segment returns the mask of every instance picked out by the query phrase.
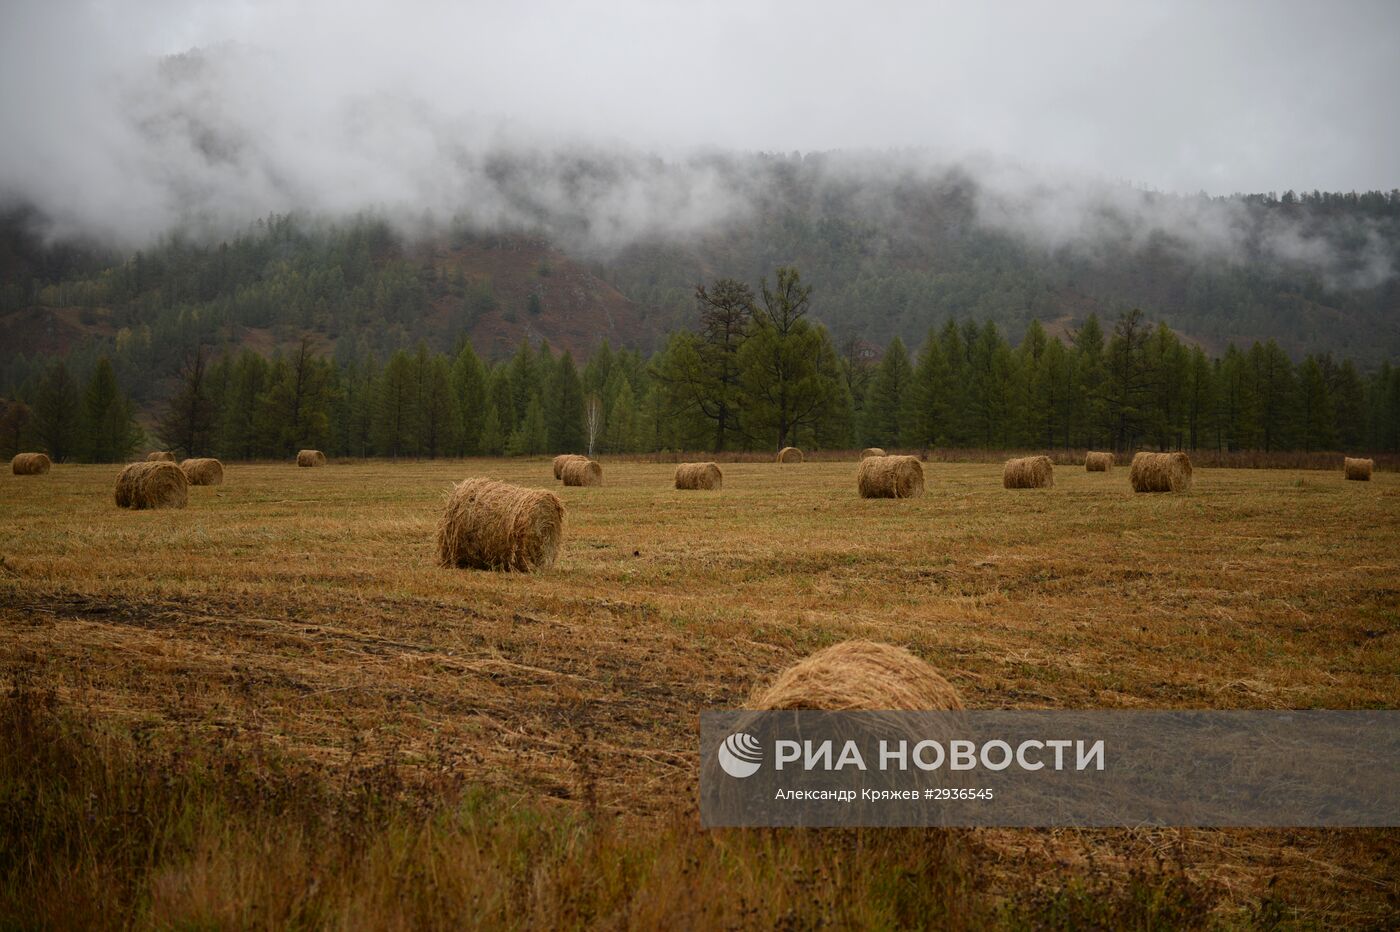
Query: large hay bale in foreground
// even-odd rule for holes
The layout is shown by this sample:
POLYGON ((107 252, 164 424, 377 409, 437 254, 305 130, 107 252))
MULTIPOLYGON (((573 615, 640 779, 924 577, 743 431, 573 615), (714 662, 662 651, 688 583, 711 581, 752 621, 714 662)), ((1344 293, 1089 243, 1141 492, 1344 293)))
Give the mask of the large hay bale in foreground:
POLYGON ((1053 463, 1047 455, 1009 459, 1004 466, 1003 479, 1004 489, 1043 488, 1053 486, 1053 463))
POLYGON ((322 451, 316 450, 302 450, 297 453, 296 462, 296 466, 308 468, 325 466, 327 463, 327 459, 322 451))
POLYGON ((553 461, 553 468, 554 478, 557 480, 562 478, 562 469, 564 464, 571 461, 587 461, 589 457, 576 454, 562 454, 555 457, 553 461))
POLYGON ((679 490, 721 490, 723 482, 722 470, 715 462, 706 462, 704 463, 683 463, 678 465, 675 472, 675 488, 679 490))
POLYGON ((115 490, 115 501, 118 506, 133 509, 184 508, 188 501, 188 481, 184 472, 174 463, 162 461, 148 461, 128 464, 119 475, 115 490))
POLYGON ((151 462, 176 462, 176 458, 172 451, 152 451, 146 456, 146 461, 151 462))
POLYGON ((961 701, 953 686, 930 665, 903 648, 865 640, 850 640, 824 649, 788 668, 769 686, 754 693, 745 707, 752 710, 903 711, 945 711, 963 709, 961 701))
POLYGON ((1358 458, 1344 457, 1344 475, 1346 480, 1370 481, 1374 465, 1373 459, 1367 458, 1358 458))
POLYGON ((885 450, 881 448, 872 447, 863 449, 861 452, 860 458, 863 460, 872 457, 882 457, 887 455, 885 450))
POLYGON ((858 488, 861 498, 906 498, 922 496, 925 487, 922 467, 917 457, 905 455, 888 456, 883 455, 863 459, 858 468, 858 488))
POLYGON ((568 461, 561 466, 560 476, 565 486, 600 486, 602 482, 602 466, 596 462, 585 457, 568 461))
POLYGON ((452 489, 436 534, 438 561, 441 566, 526 572, 549 567, 556 559, 563 529, 564 506, 560 499, 550 491, 524 488, 488 479, 467 479, 452 489))
POLYGON ((179 467, 185 475, 190 485, 201 486, 223 484, 224 472, 221 462, 213 458, 191 458, 180 462, 179 467))
POLYGON ((1130 466, 1130 482, 1135 492, 1167 492, 1184 493, 1190 489, 1192 481, 1192 467, 1189 457, 1184 452, 1156 453, 1143 451, 1135 454, 1130 466))
POLYGON ((23 452, 15 455, 12 459, 12 474, 17 475, 35 475, 47 473, 51 467, 51 460, 45 453, 37 452, 23 452))
POLYGON ((783 447, 777 455, 777 463, 803 463, 803 454, 801 450, 795 447, 783 447))
POLYGON ((1106 452, 1091 452, 1086 453, 1085 464, 1086 472, 1106 472, 1111 470, 1114 465, 1114 454, 1106 452))

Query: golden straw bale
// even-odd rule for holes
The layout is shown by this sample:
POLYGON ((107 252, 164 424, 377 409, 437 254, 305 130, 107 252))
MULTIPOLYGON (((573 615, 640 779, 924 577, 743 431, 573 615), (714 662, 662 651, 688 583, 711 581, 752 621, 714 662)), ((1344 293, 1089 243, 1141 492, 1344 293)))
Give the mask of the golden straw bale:
POLYGON ((467 479, 451 489, 436 535, 438 561, 441 566, 528 572, 550 566, 556 560, 563 529, 564 507, 559 497, 549 491, 524 488, 488 479, 467 479))
POLYGON ((1143 451, 1135 454, 1130 466, 1130 482, 1135 492, 1168 492, 1183 493, 1189 491, 1192 483, 1192 467, 1189 457, 1184 452, 1156 453, 1143 451))
POLYGON ((571 461, 587 461, 588 457, 576 454, 562 454, 554 458, 553 465, 554 478, 557 480, 562 478, 562 469, 564 464, 571 461))
POLYGON ((190 485, 215 485, 222 484, 224 476, 223 466, 219 460, 212 458, 191 458, 183 461, 179 464, 190 485))
POLYGON ((51 459, 45 453, 37 452, 23 452, 15 455, 12 459, 12 474, 17 475, 36 475, 46 473, 51 469, 51 459))
POLYGON ((1046 455, 1009 459, 1004 466, 1003 479, 1004 488, 1013 489, 1053 487, 1053 462, 1046 455))
POLYGON ((1369 458, 1358 458, 1344 457, 1344 475, 1347 480, 1370 481, 1374 465, 1374 460, 1369 458))
POLYGON ((325 466, 327 463, 327 459, 322 451, 316 450, 302 450, 297 453, 296 462, 296 466, 309 468, 325 466))
POLYGON ((785 447, 777 454, 777 463, 803 463, 803 454, 801 450, 795 447, 785 447))
POLYGON ((565 486, 602 486, 602 466, 596 462, 585 457, 568 461, 561 466, 561 478, 565 486))
POLYGON ((885 450, 881 448, 872 447, 861 450, 861 460, 872 457, 882 457, 887 455, 885 450))
POLYGON ((675 472, 675 488, 682 490, 722 490, 723 478, 721 468, 714 462, 703 463, 683 463, 678 465, 675 472))
POLYGON ((861 498, 906 498, 922 496, 925 487, 922 467, 917 457, 905 455, 889 456, 885 455, 863 459, 858 466, 858 489, 861 498))
POLYGON ((176 458, 172 452, 168 451, 154 451, 147 454, 147 462, 176 462, 176 458))
POLYGON ((1114 454, 1107 452, 1091 452, 1086 453, 1085 464, 1086 472, 1106 472, 1111 470, 1114 465, 1114 454))
POLYGON ((189 484, 184 472, 174 463, 162 461, 147 461, 128 464, 119 475, 115 490, 115 503, 120 507, 135 509, 182 508, 187 505, 189 484))
POLYGON ((930 665, 903 648, 865 640, 850 640, 824 649, 788 668, 770 686, 754 691, 746 707, 751 710, 902 711, 940 711, 961 710, 963 705, 954 687, 930 665))

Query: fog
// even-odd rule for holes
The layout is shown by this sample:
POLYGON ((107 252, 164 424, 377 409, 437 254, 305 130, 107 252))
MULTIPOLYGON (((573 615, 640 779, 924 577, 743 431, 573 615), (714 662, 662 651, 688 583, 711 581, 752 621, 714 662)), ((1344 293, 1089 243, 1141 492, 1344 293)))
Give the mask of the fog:
MULTIPOLYGON (((650 237, 687 237, 744 218, 758 183, 743 153, 842 150, 830 170, 877 182, 894 174, 963 172, 977 182, 979 220, 1055 248, 1112 236, 1143 243, 1162 230, 1206 254, 1233 256, 1243 249, 1238 204, 1158 193, 1392 189, 1400 184, 1400 128, 1389 98, 1400 82, 1400 6, 1391 2, 860 4, 622 2, 604 5, 407 3, 360 6, 329 2, 36 2, 0 6, 0 199, 32 203, 46 216, 49 236, 96 235, 130 246, 177 226, 220 233, 266 213, 294 210, 330 216, 372 208, 410 227, 461 217, 482 228, 531 226, 602 251, 650 237)), ((1320 240, 1284 224, 1267 232, 1263 248, 1279 258, 1329 270, 1334 261, 1320 240)), ((1386 244, 1376 241, 1358 284, 1392 275, 1386 244)))

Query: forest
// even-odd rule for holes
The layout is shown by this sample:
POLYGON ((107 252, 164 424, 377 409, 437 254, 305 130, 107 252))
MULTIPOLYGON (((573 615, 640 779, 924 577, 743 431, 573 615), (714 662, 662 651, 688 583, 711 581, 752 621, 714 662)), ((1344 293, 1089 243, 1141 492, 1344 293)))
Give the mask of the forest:
POLYGON ((1387 362, 1364 375, 1353 362, 1318 353, 1295 363, 1273 340, 1227 349, 1214 358, 1134 308, 1105 323, 1092 314, 1065 340, 1033 321, 1014 345, 995 321, 949 320, 929 330, 912 352, 897 336, 878 354, 861 340, 838 342, 810 313, 814 293, 796 268, 783 267, 755 285, 720 278, 693 289, 693 325, 674 331, 655 354, 601 345, 581 366, 570 352, 524 341, 508 359, 485 360, 464 336, 450 353, 433 351, 424 341, 381 358, 369 349, 345 357, 317 352, 309 339, 266 356, 246 347, 216 354, 202 342, 185 354, 173 372, 171 394, 141 428, 136 403, 111 359, 102 354, 82 377, 63 359, 52 361, 13 391, 0 414, 0 442, 6 451, 43 448, 57 461, 118 461, 153 443, 187 456, 212 455, 234 460, 284 457, 306 446, 344 457, 433 457, 586 451, 596 454, 687 450, 766 451, 789 444, 815 449, 969 447, 1351 451, 1400 451, 1400 371, 1387 362))

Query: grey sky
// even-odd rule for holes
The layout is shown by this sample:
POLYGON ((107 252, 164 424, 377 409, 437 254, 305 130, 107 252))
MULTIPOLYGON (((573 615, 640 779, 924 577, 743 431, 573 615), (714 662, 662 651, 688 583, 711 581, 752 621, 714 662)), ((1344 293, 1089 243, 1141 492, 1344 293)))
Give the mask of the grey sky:
MULTIPOLYGON (((1400 185, 1400 122, 1393 114, 1400 73, 1400 2, 1322 2, 685 3, 646 1, 579 3, 103 2, 11 0, 0 8, 0 190, 29 197, 69 222, 116 232, 153 232, 189 207, 240 214, 302 206, 335 210, 367 203, 418 206, 481 194, 442 151, 480 151, 501 141, 553 149, 577 142, 678 156, 695 147, 773 150, 920 148, 935 161, 1009 164, 1054 178, 1063 173, 1178 192, 1390 188, 1400 185), (195 47, 210 53, 198 79, 172 83, 155 62, 195 47)), ((701 212, 703 199, 688 189, 669 204, 701 212)), ((650 199, 656 179, 613 199, 650 199)))

